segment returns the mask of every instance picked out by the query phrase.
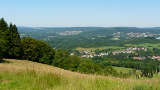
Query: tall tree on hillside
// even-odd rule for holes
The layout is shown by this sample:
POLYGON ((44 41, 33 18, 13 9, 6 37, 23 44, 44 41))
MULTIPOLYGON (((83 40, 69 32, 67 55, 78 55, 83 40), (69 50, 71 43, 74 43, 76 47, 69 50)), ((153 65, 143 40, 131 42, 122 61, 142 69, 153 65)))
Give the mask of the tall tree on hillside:
POLYGON ((1 43, 0 47, 1 51, 0 49, 1 53, 2 53, 1 55, 2 57, 2 54, 3 54, 5 58, 16 58, 20 57, 21 49, 21 40, 19 35, 18 30, 16 26, 17 25, 14 25, 10 24, 9 28, 8 25, 6 21, 2 18, 1 20, 0 18, 0 43, 1 43))
POLYGON ((0 61, 3 57, 3 49, 4 45, 3 47, 3 42, 1 38, 0 40, 0 61))
POLYGON ((2 18, 0 20, 0 30, 1 32, 5 32, 8 28, 8 25, 6 21, 2 18))
POLYGON ((0 52, 2 54, 0 54, 2 58, 3 55, 7 56, 8 40, 7 42, 8 36, 7 38, 8 35, 8 30, 9 32, 8 28, 8 25, 6 21, 2 18, 1 20, 0 18, 0 52))
POLYGON ((10 59, 11 58, 19 58, 21 55, 21 49, 22 51, 21 46, 21 41, 20 36, 18 32, 18 30, 16 26, 17 25, 14 25, 10 24, 9 29, 9 37, 8 35, 9 39, 8 37, 9 45, 9 51, 8 51, 10 59))

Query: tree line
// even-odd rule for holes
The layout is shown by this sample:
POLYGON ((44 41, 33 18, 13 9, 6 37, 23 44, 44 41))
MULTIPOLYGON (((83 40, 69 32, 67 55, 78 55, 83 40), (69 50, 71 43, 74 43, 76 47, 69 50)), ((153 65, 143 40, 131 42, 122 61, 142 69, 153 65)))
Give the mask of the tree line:
POLYGON ((136 60, 129 58, 124 58, 119 55, 117 58, 117 56, 113 57, 106 57, 102 58, 104 57, 99 57, 93 58, 94 62, 102 64, 106 66, 108 66, 108 65, 120 67, 131 68, 138 70, 142 71, 141 72, 141 77, 148 77, 152 78, 154 74, 159 73, 160 71, 160 62, 158 60, 154 60, 147 58, 149 59, 141 60, 136 60))

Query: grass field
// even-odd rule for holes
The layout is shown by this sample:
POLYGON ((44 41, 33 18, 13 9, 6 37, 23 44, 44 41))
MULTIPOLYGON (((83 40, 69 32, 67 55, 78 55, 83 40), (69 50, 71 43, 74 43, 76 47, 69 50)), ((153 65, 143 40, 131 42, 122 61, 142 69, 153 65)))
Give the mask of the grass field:
POLYGON ((100 50, 109 49, 113 49, 117 50, 126 48, 127 47, 144 47, 150 49, 156 48, 160 49, 160 43, 154 43, 156 44, 148 43, 144 43, 142 44, 125 44, 124 47, 118 46, 108 46, 93 48, 77 48, 75 49, 79 51, 86 50, 90 50, 94 51, 98 49, 100 50))
POLYGON ((154 44, 149 43, 145 43, 143 44, 127 44, 124 46, 131 47, 144 47, 150 49, 156 48, 160 49, 160 43, 154 44))
POLYGON ((77 48, 75 49, 79 51, 86 50, 90 50, 94 51, 98 49, 100 50, 109 49, 122 49, 126 47, 114 46, 103 46, 105 47, 92 48, 77 48))
POLYGON ((140 75, 141 73, 141 71, 139 70, 134 69, 130 68, 119 67, 113 66, 112 65, 113 69, 115 69, 117 72, 118 73, 121 75, 118 77, 127 78, 136 78, 136 75, 140 75))
MULTIPOLYGON (((114 69, 119 72, 128 73, 131 71, 135 70, 131 68, 118 67, 113 66, 113 70, 114 69)), ((137 71, 138 71, 138 70, 137 69, 137 71)))
POLYGON ((0 63, 0 90, 160 90, 160 77, 159 75, 153 76, 155 77, 150 79, 146 78, 137 79, 129 78, 124 79, 120 78, 116 78, 111 76, 104 76, 90 75, 82 74, 65 70, 47 65, 37 63, 29 61, 21 60, 5 60, 9 62, 10 63, 0 63))

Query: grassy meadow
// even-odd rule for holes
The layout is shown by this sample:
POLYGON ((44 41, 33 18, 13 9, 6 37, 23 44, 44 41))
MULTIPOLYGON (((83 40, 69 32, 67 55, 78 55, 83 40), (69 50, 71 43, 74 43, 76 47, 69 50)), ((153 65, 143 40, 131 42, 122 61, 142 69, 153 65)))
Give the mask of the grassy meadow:
POLYGON ((105 46, 103 47, 90 48, 77 48, 74 50, 82 51, 87 50, 94 51, 98 49, 100 50, 109 49, 124 49, 126 47, 114 46, 105 46))
MULTIPOLYGON (((82 74, 65 70, 51 66, 43 64, 33 62, 29 61, 21 60, 10 60, 8 59, 4 61, 8 61, 5 63, 0 63, 0 90, 160 90, 160 75, 155 75, 154 78, 148 79, 150 78, 142 78, 138 79, 134 78, 118 78, 110 76, 106 76, 90 75, 82 74)), ((118 68, 119 70, 123 70, 122 68, 118 68)))
POLYGON ((156 43, 152 44, 153 43, 145 43, 141 44, 126 44, 123 46, 106 46, 102 47, 90 48, 76 48, 75 50, 81 51, 86 50, 94 51, 98 49, 101 50, 108 49, 112 49, 116 50, 123 49, 127 47, 144 47, 150 49, 156 48, 160 49, 160 43, 156 43))
POLYGON ((151 43, 144 43, 142 44, 127 44, 124 46, 129 47, 144 47, 150 49, 156 48, 160 49, 160 43, 153 44, 151 43))

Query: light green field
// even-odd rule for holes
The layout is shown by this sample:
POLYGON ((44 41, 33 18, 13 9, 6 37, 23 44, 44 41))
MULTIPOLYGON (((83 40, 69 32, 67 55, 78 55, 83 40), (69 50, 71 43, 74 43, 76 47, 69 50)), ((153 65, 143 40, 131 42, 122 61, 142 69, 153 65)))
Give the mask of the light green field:
POLYGON ((115 46, 107 46, 103 47, 93 48, 76 48, 76 50, 81 51, 86 50, 90 50, 94 51, 98 49, 100 50, 109 49, 123 49, 125 47, 115 46))
POLYGON ((156 48, 160 49, 160 43, 154 44, 149 43, 145 43, 143 44, 125 44, 124 47, 118 46, 107 46, 95 48, 76 48, 76 50, 81 51, 85 50, 94 51, 99 49, 100 50, 108 49, 112 49, 116 50, 123 49, 127 47, 144 47, 150 49, 156 48))
POLYGON ((113 67, 116 71, 120 72, 129 73, 127 72, 134 70, 130 68, 118 67, 113 66, 113 67))
POLYGON ((139 70, 137 70, 130 68, 118 67, 112 66, 114 70, 115 69, 118 73, 123 74, 122 76, 122 78, 124 74, 125 75, 127 76, 123 78, 128 78, 126 77, 131 78, 136 78, 136 75, 140 75, 141 73, 141 71, 139 70))
POLYGON ((110 40, 121 40, 118 38, 113 38, 110 40))
POLYGON ((159 48, 160 50, 160 43, 154 44, 149 43, 145 43, 143 44, 136 44, 138 45, 134 44, 127 44, 124 46, 129 47, 143 47, 151 49, 155 48, 159 48))
POLYGON ((0 66, 0 90, 160 90, 160 76, 158 75, 151 79, 145 78, 138 79, 128 78, 127 79, 117 78, 110 76, 106 76, 88 75, 82 74, 65 70, 51 66, 22 60, 6 60, 10 62, 11 63, 1 63, 0 66))

